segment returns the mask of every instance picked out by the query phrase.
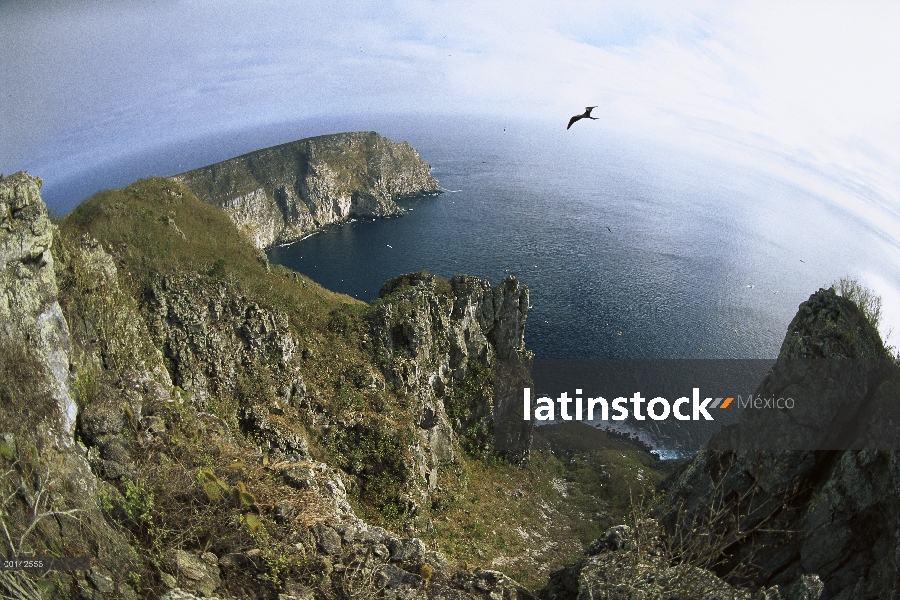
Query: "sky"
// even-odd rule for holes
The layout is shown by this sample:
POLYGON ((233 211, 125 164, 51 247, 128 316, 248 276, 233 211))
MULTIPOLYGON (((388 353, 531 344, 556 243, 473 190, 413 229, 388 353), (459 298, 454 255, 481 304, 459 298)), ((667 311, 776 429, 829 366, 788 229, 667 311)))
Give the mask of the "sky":
POLYGON ((566 122, 590 104, 606 126, 627 133, 649 134, 753 164, 818 191, 879 224, 885 234, 900 240, 900 5, 894 1, 704 1, 509 2, 412 0, 389 2, 134 0, 0 0, 0 173, 27 170, 44 178, 46 185, 83 175, 121 157, 224 132, 244 131, 269 124, 338 115, 396 114, 473 115, 566 122))

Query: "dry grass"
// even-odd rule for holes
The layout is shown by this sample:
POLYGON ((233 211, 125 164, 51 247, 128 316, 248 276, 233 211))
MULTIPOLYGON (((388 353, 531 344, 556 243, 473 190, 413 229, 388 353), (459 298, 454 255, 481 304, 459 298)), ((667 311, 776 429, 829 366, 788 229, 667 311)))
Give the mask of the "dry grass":
POLYGON ((459 466, 446 468, 438 481, 442 492, 436 498, 432 513, 435 529, 429 541, 452 561, 473 568, 489 568, 501 570, 528 588, 542 587, 551 571, 579 559, 585 547, 610 526, 623 521, 631 507, 631 496, 649 495, 664 475, 653 466, 652 458, 633 448, 629 448, 589 427, 577 430, 561 426, 550 426, 542 435, 540 427, 530 461, 523 467, 514 467, 498 459, 462 457, 459 466), (553 445, 546 440, 555 437, 553 445))

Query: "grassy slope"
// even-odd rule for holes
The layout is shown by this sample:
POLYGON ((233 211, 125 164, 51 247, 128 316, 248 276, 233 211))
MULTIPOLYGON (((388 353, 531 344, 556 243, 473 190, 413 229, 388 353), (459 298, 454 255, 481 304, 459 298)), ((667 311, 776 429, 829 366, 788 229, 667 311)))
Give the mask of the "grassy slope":
MULTIPOLYGON (((372 419, 405 419, 406 400, 387 393, 377 400, 341 392, 344 374, 376 363, 363 345, 365 303, 329 291, 281 266, 267 266, 261 253, 243 240, 223 211, 202 202, 171 180, 158 178, 139 181, 124 189, 102 192, 75 209, 60 224, 61 243, 73 244, 85 231, 113 250, 122 284, 137 300, 153 273, 194 272, 226 281, 230 288, 262 306, 284 312, 301 347, 306 384, 337 414, 348 410, 372 412, 372 419)), ((549 570, 575 558, 605 527, 621 521, 630 509, 631 500, 663 478, 645 454, 609 439, 592 429, 541 428, 531 463, 522 469, 491 459, 462 456, 459 463, 445 468, 430 510, 435 530, 424 538, 455 562, 503 570, 531 587, 541 587, 549 570)), ((277 483, 262 467, 266 458, 238 439, 237 447, 192 447, 192 426, 186 414, 174 415, 183 425, 172 430, 170 448, 159 448, 153 459, 196 469, 205 465, 232 486, 244 481, 255 495, 270 504, 277 502, 277 483)), ((180 535, 193 543, 209 544, 214 535, 226 536, 221 505, 191 504, 193 530, 180 535)), ((145 473, 146 489, 157 493, 153 525, 159 535, 175 532, 184 518, 164 511, 184 509, 175 503, 166 504, 152 477, 172 478, 172 469, 145 473)), ((396 527, 396 515, 372 497, 357 497, 357 510, 369 520, 396 527)), ((312 440, 315 456, 328 462, 342 464, 352 461, 326 440, 312 440)), ((143 525, 136 528, 145 550, 161 545, 143 525)), ((140 509, 140 490, 128 499, 133 509, 140 509)), ((273 565, 277 563, 277 552, 271 552, 273 565)), ((177 542, 170 534, 165 543, 177 542)))
POLYGON ((610 526, 622 523, 631 513, 633 503, 652 496, 654 487, 665 478, 654 458, 640 450, 624 444, 587 425, 574 423, 541 427, 537 430, 530 460, 525 468, 515 468, 498 461, 464 459, 451 475, 459 486, 436 501, 434 542, 450 556, 473 567, 500 569, 532 589, 543 586, 549 572, 579 558, 584 548, 610 526))

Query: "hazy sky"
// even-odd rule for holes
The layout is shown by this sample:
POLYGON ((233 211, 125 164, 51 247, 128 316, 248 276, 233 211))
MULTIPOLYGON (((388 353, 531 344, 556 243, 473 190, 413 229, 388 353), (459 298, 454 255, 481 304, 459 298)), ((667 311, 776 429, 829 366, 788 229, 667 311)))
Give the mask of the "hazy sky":
POLYGON ((762 162, 815 186, 835 182, 842 202, 867 197, 866 210, 900 210, 900 2, 703 2, 556 2, 409 1, 372 3, 299 1, 33 1, 0 0, 0 173, 26 169, 46 177, 67 177, 117 156, 209 134, 318 116, 415 112, 537 117, 562 122, 591 103, 606 125, 626 131, 653 130, 661 136, 762 162))
MULTIPOLYGON (((604 126, 628 133, 653 135, 747 162, 800 183, 865 216, 900 246, 900 2, 727 1, 487 2, 475 0, 381 2, 149 0, 0 0, 0 173, 24 169, 45 178, 45 185, 86 175, 118 158, 213 135, 318 117, 379 115, 398 113, 467 114, 545 119, 563 126, 570 116, 593 104, 604 126)), ((867 278, 900 307, 896 284, 867 278)))

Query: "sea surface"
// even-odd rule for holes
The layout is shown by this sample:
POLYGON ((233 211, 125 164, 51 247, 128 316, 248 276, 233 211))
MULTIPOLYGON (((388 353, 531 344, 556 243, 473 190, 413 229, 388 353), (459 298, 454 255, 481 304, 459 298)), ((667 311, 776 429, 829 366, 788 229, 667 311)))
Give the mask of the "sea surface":
POLYGON ((873 226, 830 201, 765 172, 682 148, 608 131, 593 122, 580 122, 570 131, 538 125, 472 121, 382 124, 381 132, 395 140, 407 139, 430 165, 445 193, 402 201, 405 216, 384 220, 363 220, 335 226, 296 243, 268 251, 270 260, 305 273, 327 288, 368 301, 374 299, 384 281, 401 273, 424 270, 447 277, 460 272, 487 278, 494 284, 511 274, 530 288, 531 306, 526 327, 526 345, 541 359, 775 358, 798 305, 812 293, 843 276, 875 275, 887 281, 900 281, 895 242, 886 242, 873 226))

